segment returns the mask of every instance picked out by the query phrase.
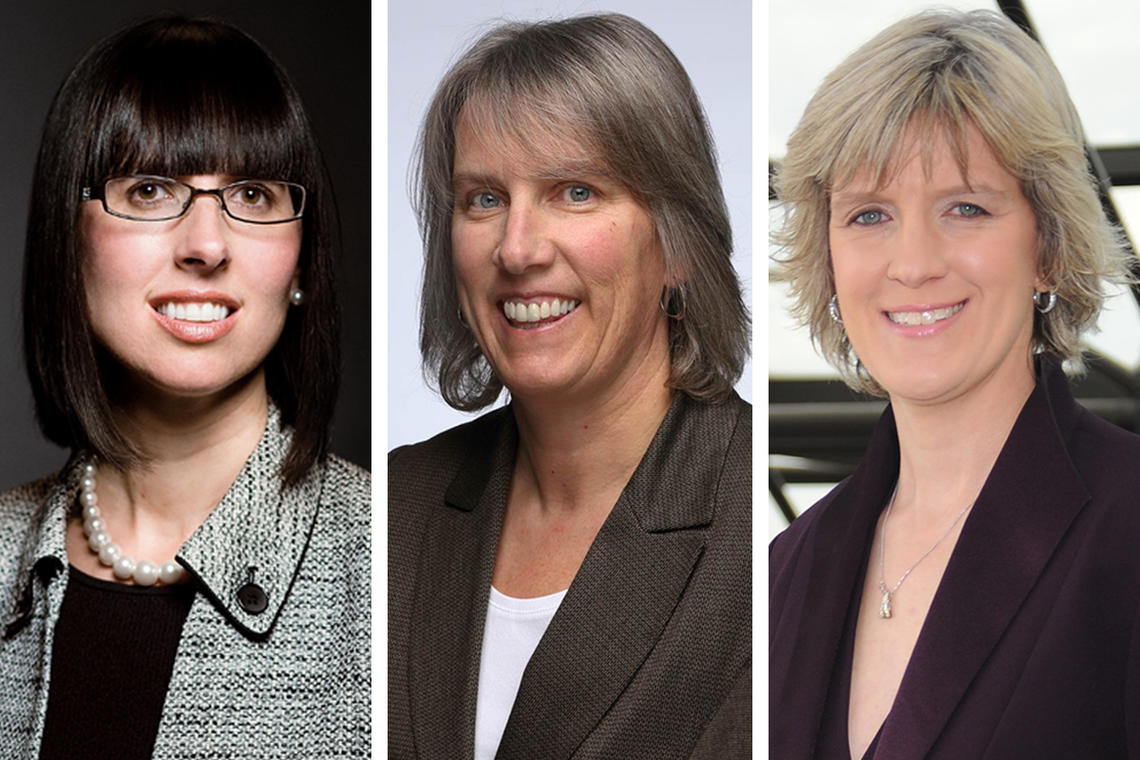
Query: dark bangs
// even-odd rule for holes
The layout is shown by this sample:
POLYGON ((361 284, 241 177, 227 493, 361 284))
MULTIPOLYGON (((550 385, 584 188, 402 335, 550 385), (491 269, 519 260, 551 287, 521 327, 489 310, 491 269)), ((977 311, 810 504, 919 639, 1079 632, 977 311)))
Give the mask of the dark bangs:
POLYGON ((111 177, 140 173, 177 177, 220 173, 242 178, 280 179, 304 185, 306 194, 299 265, 305 304, 289 310, 282 335, 265 361, 267 389, 295 434, 281 472, 286 483, 297 483, 325 455, 340 374, 339 319, 335 288, 336 214, 316 140, 300 99, 285 73, 254 40, 235 28, 214 21, 167 17, 144 22, 99 42, 76 65, 57 94, 45 124, 33 184, 24 263, 23 320, 25 359, 41 426, 48 439, 66 447, 92 450, 100 459, 125 469, 145 459, 115 423, 109 374, 100 367, 100 350, 90 330, 83 278, 80 206, 83 190, 111 177))
POLYGON ((84 172, 86 182, 94 183, 115 176, 138 173, 178 176, 217 172, 235 176, 281 179, 306 184, 312 179, 312 146, 306 144, 307 125, 300 123, 302 109, 289 88, 284 87, 281 69, 249 38, 231 27, 187 20, 174 27, 162 19, 129 30, 110 58, 96 63, 102 69, 101 94, 91 112, 91 141, 84 172), (156 35, 150 24, 161 26, 156 35))

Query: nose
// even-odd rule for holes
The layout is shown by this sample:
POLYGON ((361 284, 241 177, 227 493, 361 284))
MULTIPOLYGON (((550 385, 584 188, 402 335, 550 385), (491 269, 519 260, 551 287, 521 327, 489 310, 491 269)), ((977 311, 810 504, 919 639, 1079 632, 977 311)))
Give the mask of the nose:
POLYGON ((916 288, 930 280, 939 278, 947 274, 948 268, 943 246, 945 242, 939 234, 934 225, 928 221, 913 218, 900 224, 898 234, 884 244, 890 247, 887 271, 887 277, 908 287, 916 288))
POLYGON ((496 265, 510 274, 521 275, 531 268, 548 266, 553 258, 553 245, 546 233, 544 220, 540 210, 520 202, 510 206, 506 215, 501 238, 493 256, 496 265))
POLYGON ((177 221, 179 236, 175 251, 176 262, 179 267, 209 273, 225 265, 229 258, 229 226, 219 198, 208 194, 195 197, 185 215, 177 221))

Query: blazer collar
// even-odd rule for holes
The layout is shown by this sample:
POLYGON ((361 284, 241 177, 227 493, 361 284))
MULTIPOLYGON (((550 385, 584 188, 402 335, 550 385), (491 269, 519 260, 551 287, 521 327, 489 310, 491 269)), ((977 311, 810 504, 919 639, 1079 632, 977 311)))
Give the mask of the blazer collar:
MULTIPOLYGON (((323 468, 317 467, 297 486, 283 490, 276 472, 291 443, 291 429, 281 427, 280 413, 271 402, 266 427, 259 443, 222 501, 183 545, 175 559, 195 577, 201 590, 231 623, 243 633, 254 639, 267 638, 289 593, 315 521, 323 478, 323 468), (267 596, 265 608, 257 613, 246 610, 236 592, 251 581, 267 596)), ((16 578, 27 586, 15 590, 16 607, 3 613, 1 636, 20 629, 30 616, 32 569, 47 577, 56 577, 68 564, 65 542, 67 518, 76 502, 83 464, 91 458, 85 453, 74 454, 55 480, 26 537, 16 578)))
MULTIPOLYGON (((875 760, 888 760, 926 756, 1068 529, 1090 497, 1068 454, 1068 442, 1081 412, 1059 367, 1050 365, 1039 371, 1037 385, 1022 409, 968 517, 936 593, 892 707, 881 732, 875 760)), ((863 463, 820 520, 799 641, 789 669, 798 684, 816 685, 791 699, 812 718, 807 741, 813 742, 819 731, 823 707, 860 566, 876 522, 897 477, 898 447, 892 412, 888 409, 881 419, 863 463), (857 551, 828 551, 843 546, 863 548, 857 551)))
POLYGON ((298 485, 284 489, 277 473, 292 440, 292 429, 282 426, 279 411, 271 402, 265 430, 259 443, 228 492, 203 523, 182 546, 176 558, 200 583, 202 591, 237 629, 250 638, 261 639, 268 637, 288 597, 315 524, 323 481, 324 467, 314 467, 298 485), (249 584, 256 586, 265 596, 263 609, 258 605, 243 604, 238 592, 249 584))
MULTIPOLYGON (((617 699, 661 634, 703 550, 706 528, 712 519, 720 472, 743 406, 739 400, 719 405, 700 404, 678 394, 640 463, 602 527, 526 669, 497 757, 568 758, 617 699)), ((472 755, 479 660, 490 583, 517 444, 517 434, 510 410, 488 414, 486 426, 446 493, 447 508, 434 511, 425 530, 413 614, 409 676, 416 743, 425 758, 472 755)))

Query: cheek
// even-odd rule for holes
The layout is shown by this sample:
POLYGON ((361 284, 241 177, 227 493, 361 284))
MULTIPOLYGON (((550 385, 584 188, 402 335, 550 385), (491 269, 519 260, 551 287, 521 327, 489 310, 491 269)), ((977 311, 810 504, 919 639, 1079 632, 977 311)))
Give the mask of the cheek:
POLYGON ((486 234, 468 225, 453 223, 451 228, 452 270, 457 284, 460 289, 474 285, 481 272, 489 269, 489 259, 480 260, 479 252, 487 245, 486 234))
MULTIPOLYGON (((246 257, 246 261, 254 261, 255 282, 260 282, 264 291, 277 295, 285 293, 298 286, 304 288, 304 283, 300 282, 299 265, 301 246, 300 234, 273 241, 266 241, 260 246, 259 255, 246 257)), ((235 258, 235 266, 239 263, 235 258)))
POLYGON ((579 230, 574 237, 574 245, 587 269, 589 277, 599 282, 616 282, 629 281, 632 286, 641 286, 647 291, 659 291, 664 284, 664 260, 653 227, 639 221, 610 220, 604 223, 579 230))

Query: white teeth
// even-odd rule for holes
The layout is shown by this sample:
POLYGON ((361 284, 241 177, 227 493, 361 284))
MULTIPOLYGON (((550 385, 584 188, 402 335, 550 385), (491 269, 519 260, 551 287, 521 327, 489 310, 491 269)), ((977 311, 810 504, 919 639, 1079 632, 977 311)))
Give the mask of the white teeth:
POLYGON ((228 306, 208 302, 192 303, 180 303, 168 302, 156 308, 159 313, 177 320, 197 322, 212 322, 224 320, 230 312, 228 306))
POLYGON ((937 321, 945 319, 956 313, 963 307, 964 303, 959 303, 952 306, 916 312, 888 312, 888 317, 893 323, 908 326, 931 325, 937 321))
POLYGON ((503 304, 503 310, 506 317, 512 321, 522 323, 538 322, 545 319, 563 316, 576 308, 580 301, 569 299, 563 300, 556 298, 550 301, 535 302, 530 303, 506 301, 503 304))

